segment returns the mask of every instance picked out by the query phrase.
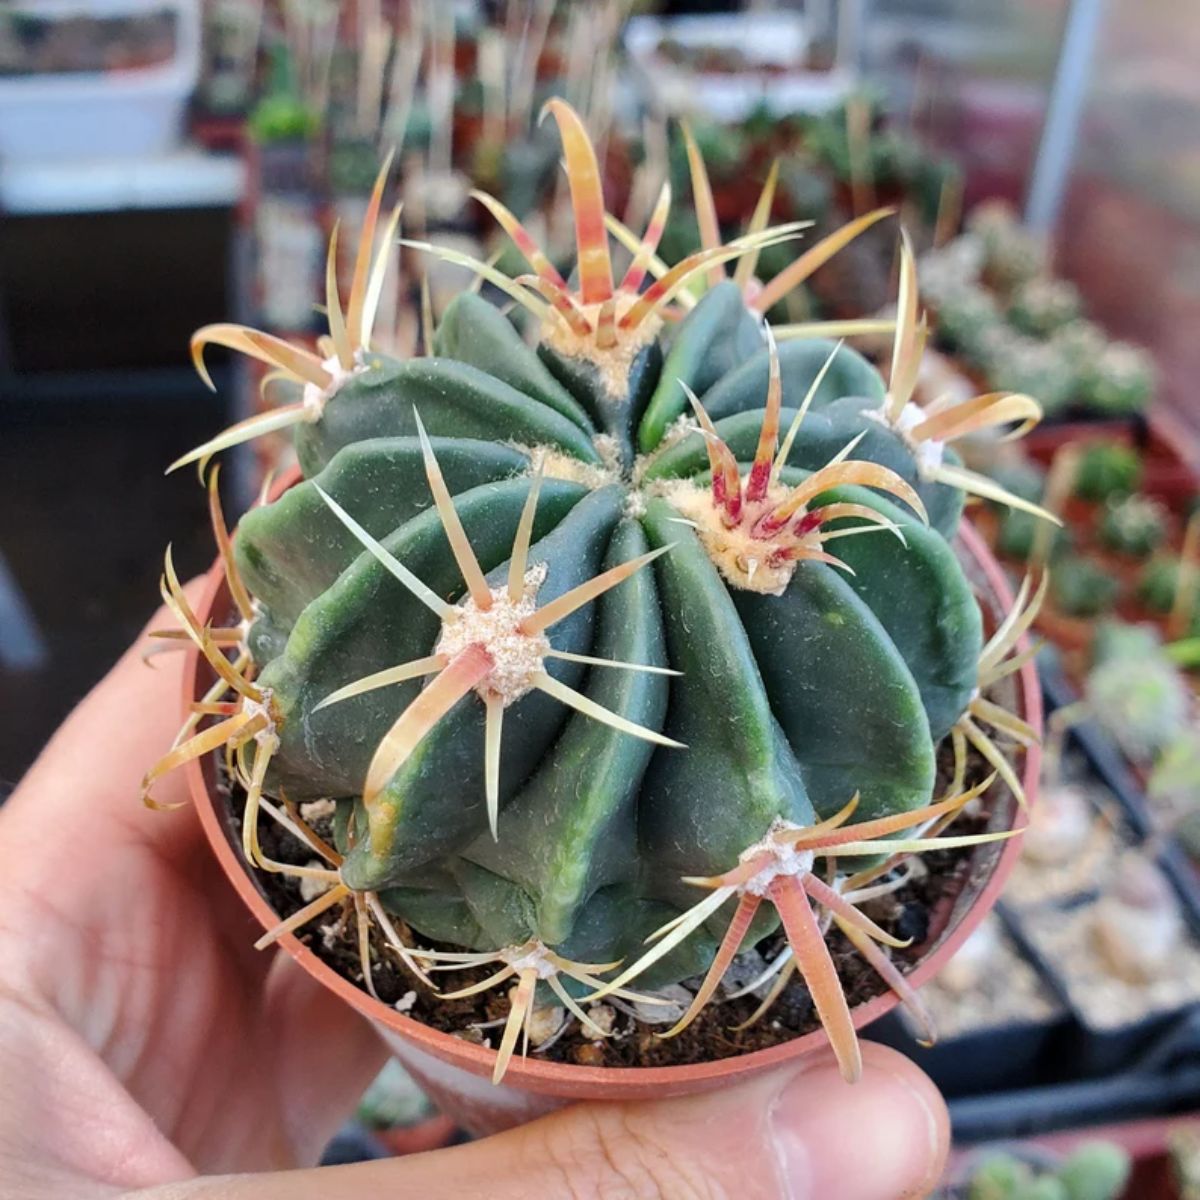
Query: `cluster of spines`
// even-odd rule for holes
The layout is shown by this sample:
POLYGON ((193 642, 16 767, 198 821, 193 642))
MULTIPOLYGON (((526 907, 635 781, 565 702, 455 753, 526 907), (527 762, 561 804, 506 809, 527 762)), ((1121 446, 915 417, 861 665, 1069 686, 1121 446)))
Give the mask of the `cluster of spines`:
POLYGON ((815 377, 780 446, 782 382, 774 338, 767 328, 769 379, 764 416, 753 462, 744 479, 733 453, 721 438, 698 397, 684 385, 706 445, 710 466, 712 507, 724 529, 741 531, 748 545, 763 547, 764 561, 754 560, 742 566, 751 584, 759 567, 776 568, 806 560, 823 562, 850 572, 848 565, 822 548, 827 541, 884 529, 905 540, 901 528, 869 506, 848 502, 837 502, 810 509, 809 504, 827 490, 845 485, 865 486, 887 492, 908 504, 926 524, 929 520, 917 491, 895 472, 879 464, 850 458, 862 435, 851 440, 831 461, 794 487, 781 488, 778 480, 809 407, 840 347, 836 347, 815 377), (866 524, 827 530, 827 524, 856 517, 866 524))
POLYGON ((243 420, 171 463, 167 473, 194 461, 202 473, 214 454, 265 434, 320 419, 325 403, 342 380, 361 368, 369 352, 383 286, 400 222, 403 205, 397 204, 386 223, 378 250, 375 244, 384 190, 391 164, 390 154, 379 171, 365 214, 347 305, 343 311, 336 275, 338 230, 336 226, 329 241, 326 264, 326 310, 330 333, 318 339, 319 354, 248 326, 226 323, 203 326, 191 338, 191 353, 196 369, 210 389, 214 386, 204 362, 204 350, 211 345, 223 346, 260 361, 271 368, 261 385, 264 390, 273 382, 284 381, 304 388, 303 399, 273 408, 243 420))

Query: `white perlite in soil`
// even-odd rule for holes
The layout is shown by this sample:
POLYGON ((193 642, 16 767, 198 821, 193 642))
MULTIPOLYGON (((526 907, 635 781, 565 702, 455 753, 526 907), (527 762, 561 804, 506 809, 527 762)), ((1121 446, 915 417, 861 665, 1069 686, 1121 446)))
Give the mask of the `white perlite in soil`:
POLYGON ((1033 809, 1030 827, 1022 839, 1022 853, 1004 891, 1004 900, 1011 907, 1023 909, 1095 891, 1113 878, 1119 856, 1129 845, 1113 795, 1087 775, 1081 764, 1071 764, 1063 771, 1063 781, 1042 793, 1033 809))
POLYGON ((1023 914, 1023 922, 1034 946, 1056 969, 1064 981, 1070 999, 1087 1022, 1096 1029, 1113 1029, 1139 1021, 1149 1014, 1175 1010, 1200 999, 1200 947, 1190 935, 1185 936, 1172 958, 1170 970, 1157 979, 1136 983, 1114 976, 1094 937, 1095 903, 1087 903, 1071 909, 1051 909, 1023 914))
POLYGON ((1017 1023, 1051 1020, 1062 1012, 1062 1007, 1030 963, 1022 957, 996 916, 989 914, 939 976, 922 988, 920 994, 930 1011, 940 1038, 950 1038, 979 1030, 1017 1023))

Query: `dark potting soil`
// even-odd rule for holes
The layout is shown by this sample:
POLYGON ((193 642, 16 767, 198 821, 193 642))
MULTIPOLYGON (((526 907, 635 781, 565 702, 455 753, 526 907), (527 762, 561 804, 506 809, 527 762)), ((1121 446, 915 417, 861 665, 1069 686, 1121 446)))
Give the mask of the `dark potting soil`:
MULTIPOLYGON (((669 1040, 654 1036, 665 1026, 645 1024, 617 1008, 612 1037, 595 1039, 575 1020, 535 1053, 544 1060, 602 1067, 674 1066, 723 1059, 776 1045, 816 1029, 819 1024, 807 988, 797 972, 768 1012, 749 1029, 732 1029, 749 1018, 762 1001, 756 994, 709 1004, 683 1033, 669 1040)), ((497 1046, 509 1005, 507 986, 456 1000, 439 999, 401 963, 372 921, 371 932, 372 977, 378 998, 426 1025, 479 1044, 497 1046)), ((893 936, 913 939, 911 948, 891 951, 902 971, 910 971, 926 953, 931 918, 941 901, 971 885, 972 849, 938 851, 919 856, 920 868, 896 892, 863 905, 864 911, 893 936)), ((296 932, 301 941, 345 978, 365 990, 353 907, 339 913, 335 906, 296 932)), ((887 986, 835 927, 825 938, 851 1008, 885 991, 887 986)), ((272 820, 260 821, 260 839, 265 855, 278 861, 300 865, 314 861, 314 851, 272 820)), ((298 880, 254 869, 257 884, 282 920, 304 906, 298 880)), ((239 845, 244 791, 224 777, 220 786, 226 802, 233 844, 239 845)), ((992 803, 1005 792, 997 783, 985 799, 986 808, 959 817, 952 830, 956 835, 986 829, 992 803)), ((497 970, 495 964, 442 976, 447 990, 469 986, 497 970)), ((952 774, 952 754, 948 741, 941 747, 936 795, 944 795, 952 774)), ((787 945, 781 934, 772 934, 755 947, 767 964, 787 945)), ((966 775, 968 786, 984 779, 991 769, 973 749, 966 775)), ((406 944, 414 941, 401 921, 395 924, 406 944)), ((315 831, 332 841, 330 828, 316 822, 315 831)), ((422 940, 421 944, 441 949, 461 949, 422 940)), ((687 982, 695 992, 699 979, 687 982)))

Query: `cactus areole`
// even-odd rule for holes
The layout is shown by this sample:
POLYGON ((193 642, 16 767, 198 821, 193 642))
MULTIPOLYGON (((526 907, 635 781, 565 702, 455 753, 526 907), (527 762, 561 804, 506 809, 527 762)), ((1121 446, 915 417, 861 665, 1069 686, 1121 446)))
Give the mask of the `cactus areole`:
POLYGON ((959 467, 947 442, 972 428, 1037 420, 1029 398, 1002 395, 921 410, 911 398, 923 336, 907 247, 890 386, 856 352, 839 344, 775 340, 730 281, 716 283, 689 310, 674 300, 702 272, 796 233, 795 226, 758 231, 668 268, 655 255, 660 209, 623 277, 614 274, 594 153, 573 111, 554 100, 576 216, 577 269, 568 283, 498 201, 485 202, 528 259, 531 274, 510 279, 471 263, 542 322, 534 349, 495 305, 467 290, 443 314, 430 355, 402 363, 372 349, 372 325, 399 213, 374 248, 385 175, 373 195, 346 310, 329 267, 329 333, 318 356, 238 326, 208 326, 193 344, 219 342, 269 362, 299 398, 224 433, 180 461, 199 461, 267 429, 293 428, 302 478, 227 532, 209 471, 213 518, 232 615, 190 608, 168 556, 162 594, 207 678, 173 749, 146 774, 147 802, 161 773, 190 761, 195 779, 220 748, 246 799, 239 813, 242 861, 293 881, 304 900, 260 942, 337 922, 358 933, 362 988, 372 993, 380 956, 446 998, 490 992, 509 999, 491 1054, 496 1080, 527 1041, 534 1010, 552 1004, 600 1039, 599 1001, 647 1012, 664 986, 688 979, 690 1001, 654 1031, 672 1038, 712 1002, 736 954, 772 936, 780 947, 768 1000, 797 972, 848 1079, 860 1070, 853 1018, 826 940, 833 930, 923 1019, 920 1003, 891 951, 907 945, 866 911, 909 877, 922 853, 1007 839, 1007 827, 946 828, 978 797, 991 813, 1013 813, 1005 783, 1025 802, 1011 759, 1038 731, 993 698, 1029 660, 1019 644, 1032 617, 1029 588, 986 643, 978 600, 952 547, 965 489, 999 491, 959 467), (991 773, 965 770, 972 746, 991 773), (956 769, 936 774, 942 742, 956 769), (302 853, 271 857, 281 837, 302 853))

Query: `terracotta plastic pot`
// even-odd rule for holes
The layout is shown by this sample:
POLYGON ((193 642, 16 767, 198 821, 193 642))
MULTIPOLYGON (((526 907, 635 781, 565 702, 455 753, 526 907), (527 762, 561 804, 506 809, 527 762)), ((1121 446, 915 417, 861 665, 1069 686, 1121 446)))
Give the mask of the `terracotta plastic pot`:
MULTIPOLYGON (((286 935, 278 942, 306 971, 373 1022, 390 1049, 440 1107, 471 1132, 486 1133, 517 1125, 576 1099, 619 1100, 666 1097, 712 1090, 791 1061, 828 1044, 821 1029, 772 1047, 721 1060, 673 1067, 599 1068, 514 1057, 502 1087, 489 1082, 496 1052, 427 1026, 377 1000, 333 970, 295 936, 286 935)), ((909 978, 918 986, 937 972, 994 904, 1019 852, 1018 839, 979 847, 959 893, 945 897, 932 913, 925 954, 909 978)), ((207 836, 230 882, 265 929, 280 922, 242 858, 239 836, 215 787, 215 759, 211 756, 187 765, 189 788, 207 836)), ((1008 610, 1013 600, 1003 573, 973 528, 964 523, 960 537, 959 554, 991 617, 1008 610)), ((208 575, 207 588, 197 611, 200 620, 219 624, 232 607, 219 564, 208 575)), ((1041 730, 1041 694, 1035 670, 1028 664, 1013 681, 1021 717, 1041 730)), ((185 706, 201 696, 212 680, 207 666, 195 651, 187 660, 183 699, 185 706)), ((853 1010, 854 1026, 863 1027, 898 1005, 897 996, 887 991, 853 1010)), ((1024 788, 1031 801, 1036 793, 1040 756, 1034 747, 1024 759, 1024 788)), ((992 818, 996 828, 1009 828, 1018 814, 1011 795, 992 818)), ((277 482, 276 495, 298 479, 297 471, 277 482)))

